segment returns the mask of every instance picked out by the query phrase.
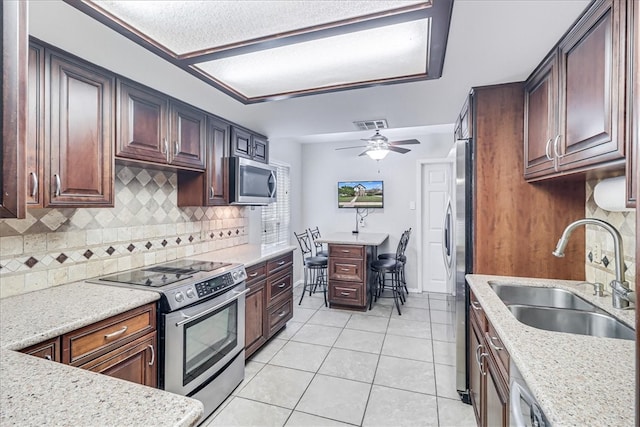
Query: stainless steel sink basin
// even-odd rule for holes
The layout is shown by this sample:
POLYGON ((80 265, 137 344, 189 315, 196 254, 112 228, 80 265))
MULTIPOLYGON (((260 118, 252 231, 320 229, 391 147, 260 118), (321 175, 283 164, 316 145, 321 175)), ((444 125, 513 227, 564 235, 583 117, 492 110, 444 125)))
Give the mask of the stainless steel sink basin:
POLYGON ((517 320, 527 325, 544 330, 602 337, 616 338, 630 340, 635 340, 635 330, 627 325, 608 315, 599 313, 577 310, 530 306, 524 305, 508 305, 509 310, 513 313, 517 320))
POLYGON ((513 304, 578 310, 603 313, 603 311, 596 306, 582 298, 570 292, 560 288, 536 287, 490 282, 489 284, 501 300, 507 305, 513 304))

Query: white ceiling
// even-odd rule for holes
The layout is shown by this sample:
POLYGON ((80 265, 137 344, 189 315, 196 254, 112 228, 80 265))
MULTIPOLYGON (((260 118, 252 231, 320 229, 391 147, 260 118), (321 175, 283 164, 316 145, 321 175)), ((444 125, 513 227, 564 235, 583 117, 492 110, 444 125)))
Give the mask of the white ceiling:
POLYGON ((372 131, 358 131, 352 121, 387 118, 390 129, 382 132, 392 140, 415 138, 428 133, 449 132, 470 87, 525 80, 588 4, 588 0, 455 0, 443 72, 441 79, 374 87, 301 97, 248 105, 242 104, 147 51, 66 4, 59 2, 31 0, 30 5, 30 33, 41 39, 122 74, 135 79, 268 136, 272 142, 287 140, 302 142, 342 142, 346 145, 372 135, 372 131))

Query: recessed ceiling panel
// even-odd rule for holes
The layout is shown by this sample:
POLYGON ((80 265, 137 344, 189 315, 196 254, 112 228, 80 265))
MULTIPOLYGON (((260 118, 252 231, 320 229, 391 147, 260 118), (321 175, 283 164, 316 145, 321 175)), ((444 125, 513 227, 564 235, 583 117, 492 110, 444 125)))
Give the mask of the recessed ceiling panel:
POLYGON ((420 20, 326 38, 200 63, 195 66, 225 85, 233 88, 247 98, 256 98, 312 88, 316 89, 396 78, 400 76, 426 75, 428 49, 429 19, 420 20))
POLYGON ((220 1, 216 0, 202 1, 110 1, 93 1, 93 3, 177 55, 225 46, 301 29, 417 4, 425 2, 415 1, 261 1, 220 1))

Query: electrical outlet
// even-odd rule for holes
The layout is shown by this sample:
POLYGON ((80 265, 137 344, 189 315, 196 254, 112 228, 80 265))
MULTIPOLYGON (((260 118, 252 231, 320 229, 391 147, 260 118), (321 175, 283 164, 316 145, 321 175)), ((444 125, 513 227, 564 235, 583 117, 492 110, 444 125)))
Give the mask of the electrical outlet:
POLYGON ((592 250, 594 259, 593 260, 594 263, 600 264, 602 261, 601 245, 597 243, 594 245, 592 250))

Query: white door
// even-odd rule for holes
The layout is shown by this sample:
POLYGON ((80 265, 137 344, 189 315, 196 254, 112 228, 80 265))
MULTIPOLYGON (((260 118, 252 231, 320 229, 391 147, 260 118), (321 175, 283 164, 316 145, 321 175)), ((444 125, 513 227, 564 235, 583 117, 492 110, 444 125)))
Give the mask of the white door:
POLYGON ((421 253, 422 273, 422 292, 452 293, 451 276, 446 264, 446 257, 442 255, 446 245, 444 241, 446 234, 445 220, 450 198, 451 188, 452 164, 448 163, 426 163, 422 165, 421 181, 422 195, 421 217, 422 249, 421 253))

